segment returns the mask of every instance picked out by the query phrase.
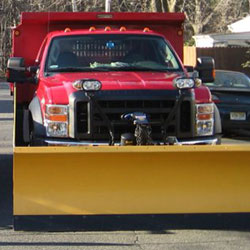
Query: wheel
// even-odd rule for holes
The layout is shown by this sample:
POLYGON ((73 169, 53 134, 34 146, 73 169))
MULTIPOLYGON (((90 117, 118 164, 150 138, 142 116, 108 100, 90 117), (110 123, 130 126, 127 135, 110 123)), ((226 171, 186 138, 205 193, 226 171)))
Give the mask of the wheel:
POLYGON ((30 122, 30 126, 29 139, 30 143, 29 141, 29 146, 47 146, 49 145, 45 142, 44 141, 42 138, 37 137, 34 127, 34 123, 31 117, 30 122))
POLYGON ((23 135, 23 108, 21 107, 17 107, 15 114, 15 120, 16 118, 15 127, 15 146, 24 146, 27 144, 24 142, 23 135))

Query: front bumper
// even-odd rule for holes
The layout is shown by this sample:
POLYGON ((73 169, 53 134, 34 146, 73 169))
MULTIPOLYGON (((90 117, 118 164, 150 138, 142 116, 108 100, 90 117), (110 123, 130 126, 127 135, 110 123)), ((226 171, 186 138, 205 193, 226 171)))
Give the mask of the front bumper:
MULTIPOLYGON (((109 145, 109 142, 107 141, 100 142, 90 141, 79 141, 67 140, 49 139, 45 139, 44 142, 49 146, 105 146, 109 145)), ((206 138, 202 137, 201 138, 191 139, 184 139, 178 140, 173 144, 176 145, 215 145, 220 143, 220 139, 216 137, 210 137, 206 138)), ((164 145, 163 142, 158 142, 154 145, 164 145)), ((114 144, 116 145, 120 145, 120 143, 118 142, 114 144)))

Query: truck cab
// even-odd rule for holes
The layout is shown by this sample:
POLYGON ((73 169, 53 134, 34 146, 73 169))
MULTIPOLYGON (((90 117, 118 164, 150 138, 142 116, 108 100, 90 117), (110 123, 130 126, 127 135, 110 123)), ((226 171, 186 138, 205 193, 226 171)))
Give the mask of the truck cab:
POLYGON ((168 20, 171 42, 167 38, 166 32, 161 32, 162 24, 158 23, 149 27, 142 25, 134 28, 127 19, 128 27, 124 26, 124 21, 119 25, 97 25, 82 29, 67 27, 47 33, 40 45, 36 58, 27 64, 26 57, 18 54, 18 48, 9 60, 8 65, 9 74, 8 81, 16 83, 17 88, 23 95, 17 94, 19 115, 19 125, 15 128, 20 131, 18 143, 37 146, 46 145, 148 145, 183 144, 216 144, 221 131, 218 110, 212 101, 209 89, 201 82, 212 81, 214 64, 212 58, 199 58, 196 69, 199 73, 199 77, 190 77, 181 60, 183 47, 181 25, 184 18, 178 15, 171 19, 165 15, 161 21, 168 20), (176 44, 172 43, 176 37, 176 44))

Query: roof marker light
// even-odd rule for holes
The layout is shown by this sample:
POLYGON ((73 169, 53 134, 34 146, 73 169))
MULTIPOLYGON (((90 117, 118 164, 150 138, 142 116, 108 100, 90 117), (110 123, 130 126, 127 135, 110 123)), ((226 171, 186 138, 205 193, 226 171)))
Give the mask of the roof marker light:
POLYGON ((183 30, 178 30, 177 34, 179 35, 177 36, 182 36, 183 34, 183 30))
POLYGON ((143 31, 144 32, 150 32, 151 30, 147 27, 145 27, 143 31))
POLYGON ((92 25, 89 29, 89 31, 95 31, 97 29, 94 27, 92 25))
POLYGON ((19 30, 15 30, 14 33, 15 36, 20 36, 20 31, 19 30))
POLYGON ((67 32, 71 32, 71 29, 69 28, 65 28, 64 32, 67 33, 67 32))
POLYGON ((126 31, 126 27, 122 26, 121 28, 120 26, 120 31, 126 31))
POLYGON ((111 27, 107 26, 107 28, 106 26, 104 30, 107 31, 111 31, 111 27))

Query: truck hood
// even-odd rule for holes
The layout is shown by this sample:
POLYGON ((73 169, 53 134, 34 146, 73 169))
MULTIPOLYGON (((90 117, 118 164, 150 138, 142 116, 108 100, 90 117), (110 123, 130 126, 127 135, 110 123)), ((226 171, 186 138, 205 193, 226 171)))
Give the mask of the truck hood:
POLYGON ((172 82, 174 78, 176 78, 179 74, 175 73, 155 72, 95 72, 87 73, 65 73, 57 74, 53 76, 48 79, 51 87, 55 85, 60 85, 66 82, 71 85, 75 81, 81 79, 94 79, 99 80, 102 84, 102 90, 115 90, 120 89, 118 90, 127 89, 174 89, 172 82))
POLYGON ((157 90, 161 89, 168 90, 174 90, 175 88, 173 85, 173 80, 180 75, 176 73, 156 72, 90 72, 92 73, 86 72, 82 73, 64 73, 56 74, 52 76, 41 79, 45 84, 46 92, 50 92, 50 97, 47 98, 54 101, 51 101, 56 104, 59 103, 68 103, 68 96, 73 92, 77 91, 72 87, 72 83, 77 80, 84 79, 92 79, 99 80, 102 84, 102 90, 118 90, 141 89, 150 89, 157 90))
MULTIPOLYGON (((84 79, 94 79, 99 80, 102 84, 102 90, 130 90, 134 89, 169 90, 175 90, 175 88, 172 81, 183 73, 163 72, 90 72, 92 73, 86 72, 82 73, 64 73, 56 74, 52 76, 41 79, 45 91, 39 91, 43 88, 39 88, 39 89, 37 94, 40 98, 40 100, 44 98, 44 103, 63 104, 69 104, 69 97, 72 93, 78 91, 72 87, 72 83, 77 80, 84 79), (43 95, 46 93, 46 96, 43 95)), ((196 102, 200 103, 205 102, 211 102, 211 95, 207 87, 203 86, 195 89, 194 91, 196 102)))

